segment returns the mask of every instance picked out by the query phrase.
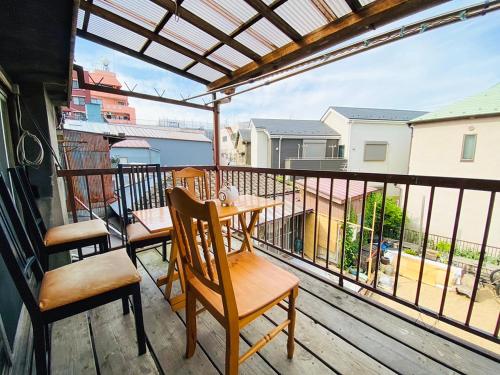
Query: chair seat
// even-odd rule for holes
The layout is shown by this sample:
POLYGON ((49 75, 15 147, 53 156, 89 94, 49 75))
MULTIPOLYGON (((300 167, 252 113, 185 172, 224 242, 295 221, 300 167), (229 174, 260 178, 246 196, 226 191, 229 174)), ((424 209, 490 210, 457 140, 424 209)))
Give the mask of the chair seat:
POLYGON ((109 234, 104 221, 97 219, 99 220, 91 220, 74 223, 53 227, 48 229, 45 236, 44 241, 44 246, 52 246, 64 244, 95 238, 106 236, 109 234))
MULTIPOLYGON (((246 317, 279 298, 298 285, 299 279, 294 275, 278 267, 261 257, 247 251, 228 256, 228 261, 230 274, 235 296, 238 313, 240 319, 246 317)), ((225 315, 220 295, 216 293, 195 278, 188 280, 194 288, 207 299, 210 304, 214 306, 221 315, 225 315)))
POLYGON ((150 233, 144 226, 143 224, 139 223, 133 223, 128 225, 127 225, 126 229, 127 233, 128 242, 131 243, 143 241, 151 239, 166 237, 170 236, 170 230, 163 231, 154 233, 150 233))
POLYGON ((140 282, 141 278, 139 274, 124 249, 101 254, 49 271, 45 273, 41 284, 39 298, 39 304, 41 311, 46 311, 90 298, 122 287, 140 282))

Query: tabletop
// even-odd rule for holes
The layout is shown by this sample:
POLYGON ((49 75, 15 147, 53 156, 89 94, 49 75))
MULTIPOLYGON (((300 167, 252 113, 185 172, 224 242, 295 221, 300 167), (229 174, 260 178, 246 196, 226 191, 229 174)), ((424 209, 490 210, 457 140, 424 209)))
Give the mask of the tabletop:
MULTIPOLYGON (((268 208, 282 204, 282 202, 274 199, 249 195, 240 195, 233 206, 223 206, 219 200, 214 200, 218 206, 219 218, 229 217, 254 211, 258 211, 263 209, 268 208)), ((166 230, 173 229, 173 224, 168 207, 157 207, 159 208, 145 209, 146 210, 133 211, 133 216, 151 233, 155 233, 166 230)))

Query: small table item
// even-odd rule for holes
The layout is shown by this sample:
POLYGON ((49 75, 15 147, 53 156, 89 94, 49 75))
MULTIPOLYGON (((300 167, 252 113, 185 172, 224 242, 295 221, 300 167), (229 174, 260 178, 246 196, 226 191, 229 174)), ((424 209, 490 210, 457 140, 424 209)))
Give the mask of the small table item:
MULTIPOLYGON (((169 229, 172 230, 172 246, 169 259, 169 264, 167 274, 157 279, 157 286, 166 285, 165 296, 174 311, 184 308, 185 300, 184 289, 185 291, 185 283, 175 234, 172 221, 168 207, 161 207, 136 211, 131 214, 151 233, 161 232, 169 229), (170 296, 172 284, 178 278, 181 285, 182 294, 172 298, 170 296), (175 271, 175 264, 177 265, 178 272, 175 271)), ((219 214, 219 218, 228 218, 234 216, 238 216, 243 236, 243 242, 238 252, 247 250, 253 253, 253 246, 251 238, 253 230, 258 221, 259 215, 264 209, 274 207, 283 203, 273 199, 251 195, 240 195, 232 206, 224 206, 216 199, 219 214), (246 214, 250 213, 250 220, 247 225, 247 219, 246 214)))

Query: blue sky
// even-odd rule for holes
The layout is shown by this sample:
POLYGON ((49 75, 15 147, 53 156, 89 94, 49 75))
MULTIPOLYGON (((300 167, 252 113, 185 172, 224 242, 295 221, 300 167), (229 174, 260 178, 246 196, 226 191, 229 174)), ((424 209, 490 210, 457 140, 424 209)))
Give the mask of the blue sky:
MULTIPOLYGON (((425 33, 345 59, 278 83, 233 98, 232 103, 221 106, 221 116, 224 125, 247 120, 252 117, 319 119, 330 105, 405 109, 425 110, 432 111, 452 102, 489 88, 500 81, 500 11, 425 33)), ((88 69, 95 69, 106 58, 111 64, 111 69, 118 73, 119 80, 127 82, 129 86, 137 85, 137 91, 155 94, 154 89, 165 90, 165 96, 179 98, 203 92, 204 86, 138 60, 82 39, 78 38, 76 44, 75 61, 88 69)), ((160 118, 165 118, 211 122, 211 113, 131 98, 130 102, 136 106, 138 123, 153 124, 160 118)), ((455 0, 381 28, 364 37, 450 10, 478 2, 469 0, 455 0)))

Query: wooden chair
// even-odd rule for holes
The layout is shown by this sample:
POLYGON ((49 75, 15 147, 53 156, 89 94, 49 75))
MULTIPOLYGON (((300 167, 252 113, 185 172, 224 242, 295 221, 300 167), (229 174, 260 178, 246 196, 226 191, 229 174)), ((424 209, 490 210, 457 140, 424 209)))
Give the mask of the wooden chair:
POLYGON ((30 316, 33 328, 34 350, 37 375, 49 374, 47 357, 50 345, 50 341, 48 325, 53 322, 122 298, 124 315, 129 313, 128 295, 132 295, 139 355, 145 354, 146 344, 141 304, 140 285, 141 278, 125 251, 119 250, 97 255, 47 272, 43 271, 2 175, 0 177, 0 253, 30 316))
MULTIPOLYGON (((211 199, 209 189, 209 180, 206 171, 190 167, 187 167, 181 170, 172 170, 173 183, 174 187, 179 185, 185 187, 193 196, 202 201, 211 199)), ((231 217, 226 219, 221 219, 221 224, 226 225, 226 235, 228 252, 231 252, 231 217)))
POLYGON ((131 214, 132 211, 148 209, 158 207, 165 206, 164 192, 161 173, 159 164, 129 165, 119 164, 118 168, 121 209, 125 230, 127 242, 127 250, 135 266, 136 264, 136 250, 144 247, 162 243, 162 255, 164 262, 166 259, 166 243, 171 240, 170 230, 155 233, 151 233, 140 223, 134 223, 131 214))
POLYGON ((186 278, 186 330, 187 334, 186 355, 189 359, 193 355, 196 347, 196 305, 198 301, 219 321, 226 331, 226 358, 225 373, 233 375, 238 373, 238 366, 253 354, 259 350, 281 331, 288 327, 288 337, 287 350, 288 358, 292 359, 294 350, 295 303, 298 293, 298 279, 293 275, 272 264, 266 260, 249 251, 226 253, 215 201, 197 201, 185 188, 177 187, 167 192, 167 202, 171 213, 181 255, 181 262, 186 278), (251 347, 246 353, 239 357, 239 334, 241 329, 276 305, 288 310, 288 318, 251 347), (213 259, 205 235, 204 222, 208 223, 208 234, 212 242, 213 259), (288 298, 288 308, 281 303, 288 298))
POLYGON ((45 225, 31 189, 29 180, 23 167, 9 168, 9 172, 23 210, 23 215, 30 233, 39 257, 42 268, 45 272, 49 267, 49 255, 57 253, 77 249, 80 261, 84 258, 82 251, 82 247, 97 245, 101 253, 108 251, 108 231, 106 225, 103 220, 99 219, 85 221, 47 228, 45 225))

